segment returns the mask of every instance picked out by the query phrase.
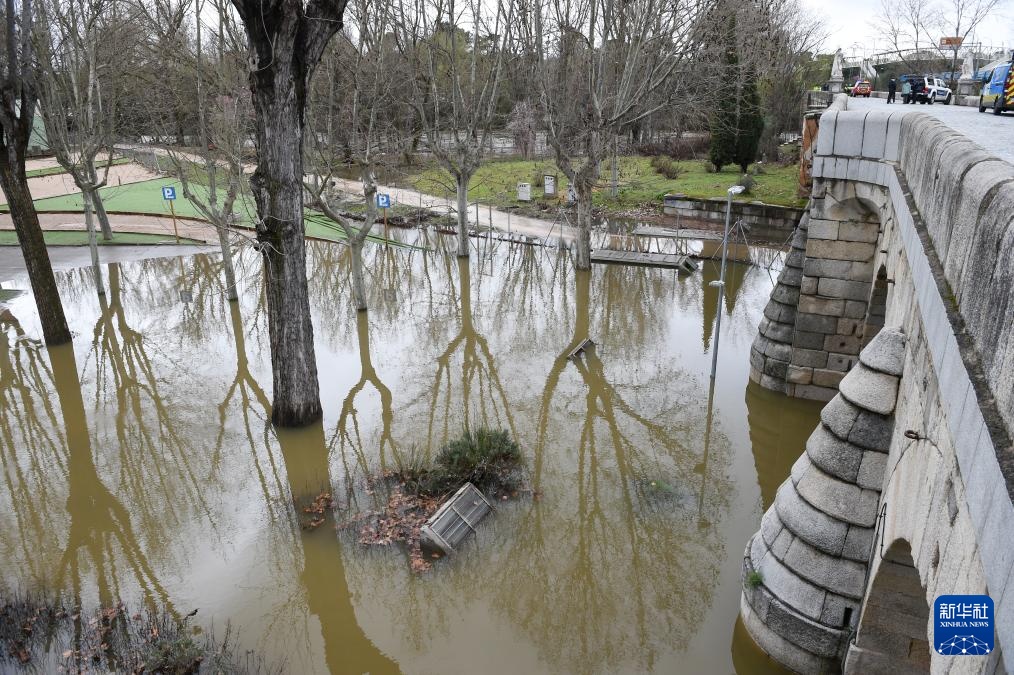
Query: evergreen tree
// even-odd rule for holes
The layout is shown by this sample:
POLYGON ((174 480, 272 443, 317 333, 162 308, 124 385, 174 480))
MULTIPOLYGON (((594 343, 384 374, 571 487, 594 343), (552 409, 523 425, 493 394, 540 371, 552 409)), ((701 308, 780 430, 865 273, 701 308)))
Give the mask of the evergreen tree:
POLYGON ((722 37, 725 49, 723 57, 722 82, 719 88, 719 98, 717 108, 710 121, 711 138, 709 152, 709 160, 714 166, 716 171, 721 171, 724 166, 735 161, 737 157, 738 100, 738 59, 736 39, 736 21, 734 11, 728 11, 727 27, 722 37))
POLYGON ((733 161, 740 166, 742 172, 746 173, 750 164, 755 161, 764 125, 764 120, 756 81, 757 77, 755 69, 751 66, 747 70, 739 87, 738 113, 736 128, 735 155, 733 161))
POLYGON ((764 121, 757 84, 757 75, 754 67, 750 66, 743 70, 739 63, 735 7, 726 3, 725 8, 728 17, 724 32, 720 38, 724 47, 722 63, 722 84, 719 88, 719 99, 716 111, 710 120, 711 140, 708 158, 718 172, 727 164, 737 164, 744 174, 756 157, 764 126, 764 121))

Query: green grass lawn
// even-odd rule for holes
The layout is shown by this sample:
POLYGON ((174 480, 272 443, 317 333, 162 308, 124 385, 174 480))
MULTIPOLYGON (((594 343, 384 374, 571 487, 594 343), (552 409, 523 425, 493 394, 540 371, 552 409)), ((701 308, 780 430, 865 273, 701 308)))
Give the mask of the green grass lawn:
MULTIPOLYGON (((148 233, 114 233, 113 239, 108 241, 103 240, 100 235, 98 241, 99 245, 133 245, 176 244, 176 239, 172 236, 148 233)), ((88 244, 88 236, 86 231, 51 231, 43 231, 44 240, 47 246, 84 246, 88 244)), ((0 231, 0 246, 12 246, 19 245, 15 231, 0 231)), ((184 244, 199 244, 203 242, 180 236, 179 243, 184 244)))
MULTIPOLYGON (((26 171, 26 178, 32 178, 67 173, 65 169, 61 166, 54 166, 26 171)), ((132 161, 130 158, 123 157, 113 159, 112 166, 116 166, 130 163, 132 161)), ((106 162, 97 162, 96 168, 101 175, 106 162)))
MULTIPOLYGON (((203 219, 198 207, 185 198, 179 181, 169 178, 160 178, 152 180, 102 188, 100 193, 108 213, 127 213, 160 216, 170 216, 169 202, 162 200, 162 186, 175 186, 177 197, 173 204, 176 215, 181 217, 203 219)), ((306 236, 333 241, 345 241, 346 237, 342 228, 319 213, 306 208, 306 236)), ((82 194, 71 194, 35 200, 36 209, 41 212, 84 212, 82 194)), ((256 218, 256 208, 252 198, 241 196, 234 205, 234 212, 241 214, 236 224, 241 227, 253 228, 256 218)), ((367 240, 377 243, 388 243, 395 246, 410 248, 413 246, 371 234, 367 240)), ((191 191, 199 199, 207 199, 206 187, 191 182, 191 191)), ((0 205, 0 212, 9 211, 6 205, 0 205)))
MULTIPOLYGON (((619 193, 617 199, 609 196, 610 162, 603 163, 600 185, 594 197, 596 205, 617 210, 651 204, 660 207, 664 194, 683 193, 695 198, 725 197, 727 189, 739 180, 738 168, 728 167, 721 173, 707 173, 703 159, 679 162, 683 172, 677 179, 667 179, 652 168, 649 157, 627 156, 619 159, 619 193)), ((470 186, 469 199, 503 206, 516 204, 516 183, 532 182, 534 199, 541 196, 542 175, 546 173, 558 175, 558 193, 565 196, 568 181, 551 160, 505 160, 487 162, 477 171, 470 186)), ((763 174, 755 176, 756 184, 750 194, 739 196, 738 201, 756 201, 785 206, 805 206, 805 201, 796 196, 798 181, 798 166, 766 166, 763 174)), ((408 186, 426 193, 453 198, 454 186, 450 175, 441 168, 430 166, 406 177, 404 181, 408 186)))

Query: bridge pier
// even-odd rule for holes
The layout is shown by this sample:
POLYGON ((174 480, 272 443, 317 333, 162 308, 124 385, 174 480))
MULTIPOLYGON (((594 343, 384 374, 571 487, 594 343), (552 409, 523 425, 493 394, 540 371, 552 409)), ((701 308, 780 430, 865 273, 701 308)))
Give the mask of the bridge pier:
POLYGON ((882 232, 880 215, 887 205, 882 191, 844 181, 816 180, 807 217, 803 218, 793 238, 791 250, 770 299, 751 350, 751 379, 765 387, 795 397, 829 401, 836 393, 839 382, 856 362, 861 348, 869 342, 883 324, 887 298, 886 270, 877 293, 873 294, 879 238, 882 232))
POLYGON ((1014 612, 1014 376, 1014 169, 939 123, 919 114, 845 111, 845 98, 821 118, 812 170, 814 181, 811 206, 794 238, 789 260, 772 295, 751 352, 751 376, 760 386, 792 395, 829 400, 820 423, 745 550, 741 617, 753 639, 779 662, 799 672, 899 673, 920 672, 1014 673, 1014 612), (928 607, 942 594, 989 594, 995 604, 996 645, 988 655, 953 658, 934 651, 928 607), (874 356, 899 349, 886 344, 903 335, 903 365, 874 356))
POLYGON ((846 651, 853 624, 858 617, 866 583, 867 566, 877 524, 879 500, 893 427, 893 416, 905 352, 906 337, 897 330, 883 330, 858 357, 859 363, 841 382, 841 391, 821 412, 821 423, 807 441, 806 450, 793 467, 790 478, 781 485, 772 507, 765 513, 760 529, 748 544, 743 567, 744 591, 740 606, 744 624, 757 643, 780 662, 800 672, 836 672, 846 651))

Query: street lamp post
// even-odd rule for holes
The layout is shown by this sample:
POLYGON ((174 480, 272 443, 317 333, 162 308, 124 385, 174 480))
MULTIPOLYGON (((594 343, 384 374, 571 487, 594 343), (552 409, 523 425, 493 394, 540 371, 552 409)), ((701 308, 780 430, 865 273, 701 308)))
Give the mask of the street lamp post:
POLYGON ((709 284, 719 287, 718 305, 716 315, 715 338, 714 342, 711 375, 713 381, 716 375, 722 311, 724 299, 725 278, 727 259, 727 250, 731 221, 731 210, 733 197, 743 192, 745 188, 739 184, 729 188, 727 192, 727 202, 725 224, 722 245, 722 253, 720 279, 709 284))

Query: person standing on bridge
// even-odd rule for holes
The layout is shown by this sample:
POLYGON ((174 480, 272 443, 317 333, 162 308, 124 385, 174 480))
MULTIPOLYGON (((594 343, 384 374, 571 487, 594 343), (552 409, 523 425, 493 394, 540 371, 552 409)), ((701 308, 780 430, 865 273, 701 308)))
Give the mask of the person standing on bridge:
POLYGON ((911 82, 907 79, 903 78, 902 83, 902 89, 903 103, 908 104, 912 99, 912 87, 911 82))
POLYGON ((895 103, 896 101, 897 82, 894 78, 890 78, 888 85, 888 91, 887 104, 895 103))

